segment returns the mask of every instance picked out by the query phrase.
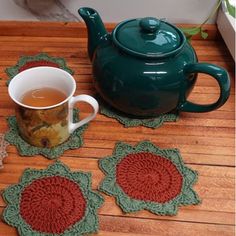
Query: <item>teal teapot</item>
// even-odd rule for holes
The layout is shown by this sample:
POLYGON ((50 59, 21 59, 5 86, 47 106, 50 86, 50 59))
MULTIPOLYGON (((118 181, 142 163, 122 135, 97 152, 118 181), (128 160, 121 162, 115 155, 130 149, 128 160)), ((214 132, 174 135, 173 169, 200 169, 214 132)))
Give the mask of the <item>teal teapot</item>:
POLYGON ((230 91, 230 80, 227 71, 215 65, 206 63, 199 63, 195 52, 191 45, 187 42, 186 38, 182 31, 173 25, 164 21, 151 17, 132 19, 121 22, 115 28, 111 34, 107 32, 97 11, 91 8, 84 7, 79 9, 79 13, 86 23, 88 34, 88 51, 89 57, 92 63, 95 88, 100 96, 112 107, 128 115, 143 118, 153 117, 173 111, 198 112, 208 112, 216 109, 223 105, 228 99, 230 91), (193 88, 197 78, 197 73, 205 73, 216 79, 220 88, 220 94, 218 100, 214 103, 205 105, 197 104, 188 101, 187 98, 193 88))

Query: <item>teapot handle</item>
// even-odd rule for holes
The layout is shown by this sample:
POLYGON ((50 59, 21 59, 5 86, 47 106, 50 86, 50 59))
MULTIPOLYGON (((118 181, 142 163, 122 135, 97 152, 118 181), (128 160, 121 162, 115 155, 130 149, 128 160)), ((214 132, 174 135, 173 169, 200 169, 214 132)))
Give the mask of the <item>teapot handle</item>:
POLYGON ((229 96, 230 92, 230 79, 228 74, 226 70, 222 68, 212 64, 204 63, 191 63, 193 64, 188 64, 184 67, 183 71, 185 75, 187 75, 193 73, 205 73, 211 76, 216 79, 220 87, 220 95, 218 99, 215 103, 205 105, 197 104, 187 101, 185 94, 184 97, 179 107, 179 110, 189 112, 208 112, 216 109, 222 106, 227 100, 229 96))

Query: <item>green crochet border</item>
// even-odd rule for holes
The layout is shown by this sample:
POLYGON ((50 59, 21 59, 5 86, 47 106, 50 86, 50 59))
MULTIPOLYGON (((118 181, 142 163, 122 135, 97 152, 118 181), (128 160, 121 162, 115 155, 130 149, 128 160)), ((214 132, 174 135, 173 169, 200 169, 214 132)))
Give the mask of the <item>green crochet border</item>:
MULTIPOLYGON (((10 127, 9 131, 5 134, 5 140, 9 142, 10 144, 15 145, 18 151, 21 156, 33 156, 39 154, 43 155, 49 159, 53 159, 57 158, 63 154, 65 150, 72 149, 76 149, 82 146, 83 144, 83 140, 82 135, 85 130, 88 126, 88 124, 86 124, 75 130, 70 136, 68 140, 61 144, 55 147, 51 148, 42 148, 33 146, 29 144, 19 135, 18 128, 15 116, 11 116, 7 118, 7 121, 10 127)), ((74 122, 77 122, 79 119, 79 109, 75 109, 74 108, 73 113, 74 122)))
POLYGON ((103 204, 104 200, 102 196, 96 192, 91 189, 91 173, 79 172, 74 172, 70 171, 69 167, 59 161, 57 161, 52 164, 48 166, 48 168, 43 170, 39 170, 27 168, 23 173, 19 183, 14 185, 12 185, 5 189, 2 195, 5 202, 8 203, 6 207, 3 212, 3 217, 6 223, 12 226, 17 228, 20 235, 25 236, 64 236, 69 236, 80 235, 95 232, 97 232, 99 225, 97 213, 97 209, 103 204), (27 224, 20 214, 20 208, 21 192, 30 184, 35 180, 41 178, 51 176, 60 176, 65 177, 71 180, 80 186, 80 188, 86 200, 87 204, 86 211, 84 216, 81 221, 76 223, 68 229, 61 234, 55 234, 43 233, 33 230, 30 225, 27 224))
POLYGON ((64 58, 56 57, 49 56, 47 53, 40 53, 33 56, 21 56, 18 61, 16 65, 6 68, 6 70, 5 71, 10 78, 10 79, 6 81, 6 83, 8 86, 11 80, 15 75, 19 73, 19 69, 27 63, 27 62, 38 61, 42 60, 52 62, 58 64, 59 67, 64 70, 71 74, 74 74, 73 70, 72 70, 68 67, 67 66, 64 58))
POLYGON ((123 142, 118 142, 116 145, 112 155, 105 158, 99 161, 99 166, 101 170, 105 173, 105 177, 103 181, 99 184, 99 190, 111 196, 115 197, 117 203, 125 213, 136 212, 144 209, 158 215, 176 215, 178 211, 178 206, 185 205, 198 204, 201 202, 196 192, 191 187, 196 183, 197 179, 197 172, 189 168, 185 165, 179 152, 177 149, 161 149, 149 141, 143 141, 134 146, 134 147, 130 145, 123 142), (168 202, 164 203, 160 203, 148 201, 136 200, 129 197, 121 188, 116 182, 116 167, 119 162, 129 154, 143 152, 143 151, 150 152, 160 156, 169 160, 173 163, 181 174, 183 178, 183 183, 182 188, 180 194, 173 199, 168 202))
POLYGON ((170 113, 159 115, 158 117, 152 118, 140 119, 127 117, 127 115, 114 109, 99 99, 100 107, 100 113, 108 117, 113 118, 117 120, 127 128, 128 127, 133 127, 142 126, 155 129, 163 125, 164 122, 176 122, 179 118, 179 116, 177 112, 175 113, 170 113))

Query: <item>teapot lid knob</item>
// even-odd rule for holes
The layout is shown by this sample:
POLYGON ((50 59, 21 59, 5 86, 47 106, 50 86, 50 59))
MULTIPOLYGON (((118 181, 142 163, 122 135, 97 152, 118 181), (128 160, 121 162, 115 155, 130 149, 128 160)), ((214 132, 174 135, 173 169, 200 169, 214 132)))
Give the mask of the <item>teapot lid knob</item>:
POLYGON ((122 22, 113 30, 112 35, 112 42, 120 49, 124 51, 129 54, 140 57, 147 58, 155 58, 166 57, 173 54, 178 52, 182 49, 185 44, 186 39, 182 31, 173 25, 163 20, 152 17, 146 17, 144 18, 140 18, 130 19, 122 22))
POLYGON ((142 19, 141 19, 139 23, 139 27, 140 26, 142 30, 152 33, 156 32, 160 27, 161 21, 156 18, 152 17, 146 17, 142 19))

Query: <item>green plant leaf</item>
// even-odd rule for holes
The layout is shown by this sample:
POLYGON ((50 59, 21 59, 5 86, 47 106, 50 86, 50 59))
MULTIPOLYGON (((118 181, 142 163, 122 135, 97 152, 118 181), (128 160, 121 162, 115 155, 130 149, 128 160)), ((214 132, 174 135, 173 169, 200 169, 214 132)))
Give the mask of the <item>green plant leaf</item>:
POLYGON ((208 33, 206 32, 202 29, 201 28, 200 34, 201 32, 201 36, 204 40, 205 39, 208 37, 208 33))
POLYGON ((200 27, 196 27, 192 28, 183 28, 181 29, 185 34, 190 35, 195 35, 199 33, 200 33, 201 29, 200 27))
POLYGON ((190 28, 182 28, 182 30, 185 34, 187 39, 190 40, 191 40, 192 36, 199 34, 200 34, 203 39, 206 39, 208 37, 208 33, 203 30, 202 27, 198 26, 200 27, 190 28))
POLYGON ((234 6, 230 4, 229 0, 225 0, 227 8, 228 11, 231 16, 235 18, 235 7, 234 6))

